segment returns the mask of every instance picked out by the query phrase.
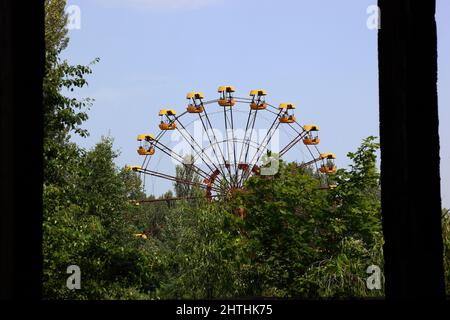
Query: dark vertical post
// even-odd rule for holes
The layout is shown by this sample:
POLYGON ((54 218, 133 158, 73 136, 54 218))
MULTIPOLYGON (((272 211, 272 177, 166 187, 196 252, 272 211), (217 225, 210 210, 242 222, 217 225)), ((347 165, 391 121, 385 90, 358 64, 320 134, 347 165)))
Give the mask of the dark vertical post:
POLYGON ((42 261, 41 248, 42 238, 41 234, 42 220, 41 205, 42 191, 42 83, 44 68, 44 8, 43 1, 32 1, 28 2, 0 0, 0 299, 23 298, 41 298, 41 285, 42 261))
POLYGON ((380 136, 381 148, 382 219, 385 242, 384 251, 385 258, 386 298, 395 299, 424 298, 429 299, 445 299, 445 291, 443 265, 443 250, 441 224, 441 214, 437 88, 437 42, 434 0, 379 0, 381 16, 381 28, 378 39, 379 55, 380 136))

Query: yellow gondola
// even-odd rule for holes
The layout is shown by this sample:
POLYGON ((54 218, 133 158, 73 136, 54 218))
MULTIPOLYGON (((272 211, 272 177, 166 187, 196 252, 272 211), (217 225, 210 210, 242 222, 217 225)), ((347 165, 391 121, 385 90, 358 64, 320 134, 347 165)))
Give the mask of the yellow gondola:
POLYGON ((292 103, 282 103, 279 105, 279 109, 282 110, 282 109, 286 110, 289 110, 296 109, 296 105, 292 103))
POLYGON ((261 110, 266 109, 267 105, 265 101, 264 100, 264 96, 268 95, 267 94, 265 90, 261 89, 257 89, 255 90, 251 90, 250 93, 251 98, 252 96, 252 101, 250 104, 250 108, 253 110, 261 110))
POLYGON ((146 147, 140 146, 137 151, 139 155, 153 155, 155 153, 155 149, 152 147, 151 147, 148 149, 144 148, 146 147))
POLYGON ((335 154, 331 153, 325 153, 320 155, 320 158, 323 162, 322 166, 319 168, 319 172, 328 174, 335 173, 337 169, 335 165, 334 161, 336 158, 335 154), (326 159, 326 164, 325 162, 326 159))
POLYGON ((296 121, 296 117, 292 115, 284 115, 280 117, 279 120, 282 123, 294 123, 296 121))
POLYGON ((148 236, 144 233, 137 233, 133 235, 136 237, 141 238, 145 240, 148 240, 148 236))
POLYGON ((202 113, 204 111, 204 107, 200 105, 201 106, 190 105, 192 104, 188 105, 187 109, 186 109, 188 113, 202 113))
POLYGON ((174 117, 176 115, 176 111, 172 109, 162 109, 161 111, 160 109, 159 116, 161 117, 161 121, 159 127, 162 130, 174 130, 176 127, 176 122, 175 124, 173 119, 172 121, 170 118, 170 116, 174 117), (169 120, 170 121, 165 121, 162 116, 166 116, 169 120))
POLYGON ((187 110, 188 113, 202 113, 204 110, 202 99, 204 99, 204 95, 200 92, 189 92, 186 97, 186 98, 192 102, 188 105, 187 110))
POLYGON ((154 135, 152 134, 140 134, 139 136, 138 134, 137 141, 150 141, 154 140, 154 135))
POLYGON ((302 128, 306 131, 307 131, 307 134, 303 140, 303 143, 306 145, 315 145, 319 144, 320 140, 317 133, 320 129, 319 126, 315 125, 306 125, 302 128))
POLYGON ((219 105, 225 107, 231 107, 235 105, 235 100, 232 95, 233 91, 234 93, 235 91, 233 86, 221 86, 217 89, 220 94, 220 96, 218 102, 219 105))
POLYGON ((199 100, 204 99, 204 95, 200 92, 189 92, 186 97, 188 99, 192 99, 199 100))
POLYGON ((154 136, 153 134, 139 134, 136 140, 140 142, 140 145, 137 151, 139 155, 152 155, 155 153, 155 149, 153 148, 152 143, 153 142, 155 137, 154 136), (147 144, 147 146, 143 146, 142 144, 143 142, 147 144))
POLYGON ((322 165, 319 169, 320 172, 322 173, 331 174, 336 172, 337 168, 334 166, 330 166, 322 165))
POLYGON ((320 154, 320 159, 330 159, 328 160, 336 159, 336 155, 333 153, 322 153, 324 154, 320 154))
POLYGON ((140 166, 129 166, 127 167, 133 171, 142 171, 142 167, 140 166))
POLYGON ((175 123, 171 123, 161 122, 159 126, 160 129, 163 130, 174 130, 176 128, 176 124, 175 123))
POLYGON ((167 115, 168 116, 174 116, 176 115, 176 111, 172 109, 161 109, 159 113, 159 116, 167 115))
POLYGON ((295 104, 291 103, 282 103, 279 105, 279 109, 284 111, 283 112, 282 115, 280 115, 279 121, 282 123, 293 123, 295 122, 297 118, 292 114, 291 114, 289 110, 292 110, 296 108, 295 104))
POLYGON ((250 96, 266 96, 267 94, 266 90, 262 89, 255 89, 250 91, 250 96))

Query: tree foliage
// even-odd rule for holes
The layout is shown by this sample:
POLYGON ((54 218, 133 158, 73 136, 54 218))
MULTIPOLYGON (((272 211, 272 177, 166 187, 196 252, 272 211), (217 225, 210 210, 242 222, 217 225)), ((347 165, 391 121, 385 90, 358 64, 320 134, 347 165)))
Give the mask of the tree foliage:
POLYGON ((70 141, 70 133, 86 136, 88 132, 80 127, 87 118, 87 109, 92 101, 88 98, 79 100, 66 95, 70 92, 88 85, 85 76, 92 72, 90 66, 70 65, 68 61, 61 61, 60 52, 67 47, 68 42, 66 25, 67 17, 64 11, 66 0, 46 0, 45 4, 46 42, 46 60, 44 84, 44 136, 43 249, 44 263, 43 294, 46 299, 58 298, 95 299, 102 297, 106 298, 137 297, 144 289, 150 276, 147 266, 151 261, 150 255, 132 235, 136 230, 126 219, 135 215, 138 208, 130 204, 128 200, 142 193, 139 179, 132 173, 117 169, 113 161, 117 155, 113 150, 111 139, 102 139, 93 150, 86 151, 70 141), (66 286, 67 267, 74 264, 82 269, 83 290, 69 291, 66 286))
POLYGON ((64 11, 66 0, 45 0, 45 32, 46 52, 45 75, 43 82, 43 92, 44 142, 44 183, 54 183, 65 184, 65 178, 68 174, 61 165, 64 161, 71 162, 77 159, 76 155, 79 151, 77 146, 69 142, 71 131, 84 137, 88 134, 86 130, 81 128, 81 124, 88 118, 86 113, 92 102, 90 98, 78 99, 64 95, 64 91, 70 92, 77 88, 82 88, 87 85, 86 75, 92 74, 91 65, 100 60, 96 59, 87 66, 80 65, 72 66, 67 60, 61 61, 60 52, 67 47, 69 41, 66 28, 67 16, 64 11))
POLYGON ((164 271, 159 274, 158 287, 152 297, 161 298, 195 298, 265 297, 354 297, 383 296, 383 290, 370 291, 366 285, 366 270, 369 265, 383 266, 379 197, 379 177, 375 164, 375 152, 379 146, 370 136, 355 153, 348 153, 354 164, 348 170, 340 169, 332 178, 339 186, 331 191, 319 189, 320 181, 310 168, 300 168, 298 164, 280 162, 279 169, 275 177, 254 176, 246 183, 246 192, 240 193, 231 199, 193 205, 188 203, 182 203, 167 211, 161 236, 155 241, 164 271), (246 212, 245 220, 236 214, 236 209, 244 207, 246 212))

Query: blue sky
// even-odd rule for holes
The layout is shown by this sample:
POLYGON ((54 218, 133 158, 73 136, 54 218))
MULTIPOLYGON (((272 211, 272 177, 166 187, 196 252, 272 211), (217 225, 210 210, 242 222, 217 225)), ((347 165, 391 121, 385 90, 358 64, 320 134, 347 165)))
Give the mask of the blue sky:
MULTIPOLYGON (((72 138, 81 145, 90 149, 105 134, 115 138, 115 146, 121 152, 116 165, 139 164, 142 160, 136 153, 136 134, 157 131, 159 109, 169 106, 179 111, 184 110, 186 103, 185 96, 188 91, 202 91, 207 98, 217 98, 217 86, 225 84, 234 85, 239 96, 247 96, 250 89, 263 88, 268 91, 267 100, 276 105, 282 102, 291 101, 297 104, 296 114, 302 124, 315 123, 321 126, 321 151, 337 153, 337 166, 346 167, 349 163, 346 153, 357 149, 364 137, 379 134, 378 122, 377 31, 367 29, 367 7, 374 4, 375 0, 312 1, 224 0, 69 0, 67 4, 80 6, 81 14, 81 29, 70 30, 70 43, 63 56, 73 63, 86 64, 98 56, 101 60, 93 69, 93 73, 89 78, 89 87, 77 92, 78 97, 91 97, 96 100, 84 125, 90 132, 88 139, 72 138)), ((439 94, 440 116, 442 196, 444 206, 450 207, 450 89, 450 1, 437 0, 437 11, 439 50, 439 94)), ((147 180, 147 191, 158 195, 170 188, 171 184, 156 178, 147 180)), ((155 159, 155 169, 173 174, 173 165, 160 157, 155 159)))

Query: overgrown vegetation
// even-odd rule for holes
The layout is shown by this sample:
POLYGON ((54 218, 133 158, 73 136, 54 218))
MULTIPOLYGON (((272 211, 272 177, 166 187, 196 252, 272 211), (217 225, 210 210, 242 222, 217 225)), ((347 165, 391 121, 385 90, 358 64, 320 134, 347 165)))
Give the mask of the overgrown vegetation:
MULTIPOLYGON (((67 97, 62 93, 87 85, 85 77, 91 73, 91 66, 72 66, 58 57, 67 44, 64 9, 65 0, 46 0, 47 73, 44 83, 45 130, 44 139, 44 190, 43 197, 44 219, 44 265, 43 294, 46 299, 144 299, 254 297, 370 297, 383 295, 383 290, 369 290, 366 285, 367 267, 374 264, 383 267, 379 177, 375 154, 379 146, 374 137, 364 139, 359 149, 347 155, 353 163, 349 170, 340 169, 330 177, 338 186, 331 190, 320 190, 318 179, 312 170, 301 169, 298 164, 280 162, 279 172, 274 177, 254 176, 247 182, 246 191, 233 198, 210 202, 206 200, 170 201, 173 193, 169 192, 163 197, 168 201, 135 205, 132 200, 145 198, 139 177, 133 172, 115 165, 116 154, 112 138, 103 138, 92 150, 85 150, 70 141, 70 134, 88 135, 80 126, 86 119, 91 100, 79 100, 67 97), (69 291, 66 286, 66 267, 76 264, 82 270, 82 289, 69 291), (134 236, 143 230, 147 230, 148 240, 134 236), (245 207, 245 219, 235 213, 245 207)), ((447 210, 443 210, 443 231, 447 289, 450 293, 450 218, 447 210)), ((176 196, 197 196, 201 192, 197 188, 175 185, 176 196)), ((199 181, 197 176, 185 168, 179 167, 176 174, 184 179, 199 181)))

